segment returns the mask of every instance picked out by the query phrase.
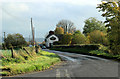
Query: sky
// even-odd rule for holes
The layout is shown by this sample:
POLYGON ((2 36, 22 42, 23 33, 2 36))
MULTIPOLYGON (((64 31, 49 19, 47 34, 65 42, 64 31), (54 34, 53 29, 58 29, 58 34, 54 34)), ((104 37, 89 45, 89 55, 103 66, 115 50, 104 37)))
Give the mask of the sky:
POLYGON ((55 30, 56 25, 59 21, 63 19, 72 21, 77 29, 81 31, 81 32, 84 30, 82 30, 84 26, 84 21, 89 18, 92 17, 94 17, 99 20, 104 21, 104 19, 101 15, 102 13, 97 11, 99 10, 95 8, 98 6, 96 5, 101 3, 101 0, 25 0, 27 1, 21 0, 5 0, 1 2, 0 7, 0 19, 2 27, 2 33, 1 33, 3 36, 3 32, 6 32, 6 34, 20 33, 21 34, 25 37, 29 37, 29 34, 31 37, 31 29, 30 20, 32 16, 33 21, 33 25, 35 28, 35 37, 38 38, 44 38, 47 33, 51 30, 55 30))

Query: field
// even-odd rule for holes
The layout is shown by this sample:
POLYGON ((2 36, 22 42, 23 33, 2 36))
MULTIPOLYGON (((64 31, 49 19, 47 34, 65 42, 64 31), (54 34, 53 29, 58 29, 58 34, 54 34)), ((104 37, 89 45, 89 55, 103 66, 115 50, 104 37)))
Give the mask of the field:
POLYGON ((41 50, 37 53, 36 53, 32 50, 35 48, 26 48, 26 49, 29 53, 30 54, 26 53, 23 49, 20 49, 14 50, 14 58, 11 58, 11 50, 2 50, 2 56, 1 54, 2 58, 2 65, 0 67, 2 70, 1 74, 4 76, 7 76, 19 74, 29 72, 37 71, 41 71, 49 68, 50 66, 55 64, 56 63, 60 62, 60 60, 59 56, 53 53, 51 53, 44 51, 41 50))

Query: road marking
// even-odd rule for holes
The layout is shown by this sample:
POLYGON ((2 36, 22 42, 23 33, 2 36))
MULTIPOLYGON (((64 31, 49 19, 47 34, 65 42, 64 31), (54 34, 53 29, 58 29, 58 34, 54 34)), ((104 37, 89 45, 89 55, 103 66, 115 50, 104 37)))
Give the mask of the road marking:
POLYGON ((66 78, 71 79, 70 75, 68 74, 68 70, 67 69, 63 70, 65 71, 65 77, 68 77, 66 78))
POLYGON ((65 77, 70 77, 70 74, 69 76, 68 71, 69 70, 65 69, 65 77))
POLYGON ((56 77, 60 77, 60 70, 58 69, 56 69, 56 77))

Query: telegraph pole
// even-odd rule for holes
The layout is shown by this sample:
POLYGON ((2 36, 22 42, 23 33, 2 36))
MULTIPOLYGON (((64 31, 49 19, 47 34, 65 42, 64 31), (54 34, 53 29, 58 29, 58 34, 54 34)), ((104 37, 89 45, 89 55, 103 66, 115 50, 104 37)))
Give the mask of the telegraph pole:
POLYGON ((31 20, 31 24, 32 36, 32 41, 33 47, 35 45, 35 41, 34 34, 34 26, 33 28, 32 17, 31 20))
POLYGON ((30 34, 29 37, 29 44, 31 40, 30 39, 30 34))
POLYGON ((4 38, 4 42, 5 44, 6 33, 4 31, 4 37, 3 40, 4 38))
POLYGON ((4 31, 4 40, 6 36, 5 32, 4 31))

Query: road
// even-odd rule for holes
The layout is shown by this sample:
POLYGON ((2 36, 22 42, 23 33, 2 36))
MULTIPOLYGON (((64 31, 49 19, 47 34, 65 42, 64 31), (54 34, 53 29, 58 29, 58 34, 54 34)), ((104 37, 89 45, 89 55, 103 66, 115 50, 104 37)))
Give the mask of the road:
MULTIPOLYGON (((119 74, 119 63, 115 61, 111 60, 109 60, 97 57, 85 55, 72 53, 56 51, 52 50, 44 49, 44 51, 46 51, 58 54, 64 61, 62 63, 55 65, 56 66, 52 69, 50 69, 40 72, 36 72, 25 74, 19 75, 9 78, 10 79, 17 79, 19 76, 19 79, 39 79, 40 77, 53 78, 59 78, 76 79, 78 78, 83 79, 120 79, 118 78, 119 74)), ((9 79, 7 78, 2 78, 5 79, 9 79)))

